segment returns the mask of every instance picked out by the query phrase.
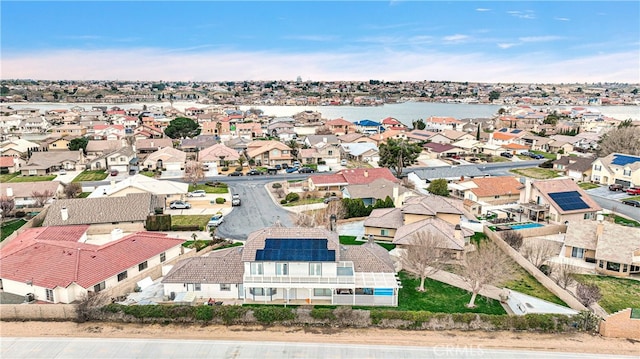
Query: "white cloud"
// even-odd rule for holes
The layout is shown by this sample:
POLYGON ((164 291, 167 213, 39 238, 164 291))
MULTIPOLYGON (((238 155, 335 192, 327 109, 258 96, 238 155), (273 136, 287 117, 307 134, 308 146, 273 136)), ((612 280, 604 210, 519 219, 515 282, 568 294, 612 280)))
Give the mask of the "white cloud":
POLYGON ((469 37, 468 35, 458 34, 454 34, 456 35, 452 35, 443 37, 444 42, 449 43, 458 43, 463 42, 469 39, 469 37))
POLYGON ((484 12, 491 11, 491 9, 487 8, 476 8, 475 10, 479 12, 484 12))
POLYGON ((560 36, 548 35, 546 36, 537 36, 521 37, 518 39, 522 42, 528 43, 535 42, 547 42, 556 41, 564 39, 564 38, 560 36))
POLYGON ((561 21, 570 21, 570 18, 562 17, 554 17, 554 20, 561 21))
POLYGON ((284 39, 293 40, 313 41, 316 42, 328 42, 337 39, 337 37, 336 36, 326 35, 294 35, 292 36, 285 36, 284 39))
POLYGON ((535 19, 535 13, 531 10, 528 10, 524 11, 507 11, 508 14, 515 17, 522 19, 535 19))
POLYGON ((521 45, 518 43, 498 43, 497 46, 503 49, 505 49, 512 48, 510 47, 521 45))
POLYGON ((495 54, 468 53, 462 54, 433 51, 412 52, 406 51, 378 51, 298 54, 271 52, 230 51, 178 52, 146 48, 142 49, 66 50, 27 53, 20 55, 3 55, 0 61, 3 78, 27 78, 53 80, 69 79, 86 80, 98 79, 115 80, 170 80, 223 81, 295 79, 299 75, 316 80, 343 80, 364 81, 371 78, 382 78, 389 80, 411 81, 437 79, 456 81, 557 83, 565 82, 636 82, 640 78, 639 55, 637 51, 613 53, 562 60, 554 59, 539 53, 505 57, 495 54))

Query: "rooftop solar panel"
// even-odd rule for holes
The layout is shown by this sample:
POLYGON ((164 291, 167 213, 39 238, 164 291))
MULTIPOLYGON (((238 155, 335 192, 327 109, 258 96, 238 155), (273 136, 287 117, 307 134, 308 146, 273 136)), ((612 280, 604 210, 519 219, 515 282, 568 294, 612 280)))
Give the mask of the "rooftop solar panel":
POLYGON ((634 156, 615 154, 613 159, 612 164, 623 166, 624 166, 628 164, 633 163, 640 161, 640 157, 634 156))
POLYGON ((561 209, 565 211, 569 211, 581 209, 585 209, 589 208, 589 205, 585 203, 581 197, 580 193, 576 191, 566 191, 568 192, 563 192, 549 193, 549 195, 552 199, 561 209))
POLYGON ((335 261, 335 250, 328 250, 328 239, 308 239, 266 238, 264 249, 257 250, 255 259, 267 261, 335 261))

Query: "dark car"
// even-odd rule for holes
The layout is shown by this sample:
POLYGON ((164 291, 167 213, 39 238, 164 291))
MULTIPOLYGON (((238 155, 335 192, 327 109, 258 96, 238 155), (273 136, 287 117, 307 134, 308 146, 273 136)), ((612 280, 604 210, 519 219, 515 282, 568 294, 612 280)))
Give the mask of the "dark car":
POLYGON ((248 176, 262 175, 264 173, 260 171, 255 169, 252 169, 245 174, 248 176))
POLYGON ((632 206, 636 207, 640 207, 640 201, 634 200, 622 200, 622 202, 623 204, 632 206))
POLYGON ((507 158, 512 158, 513 156, 514 155, 508 152, 503 152, 499 154, 501 155, 500 156, 507 158))
POLYGON ((299 173, 313 173, 315 172, 314 169, 313 169, 309 167, 303 167, 298 170, 299 173))
POLYGON ((622 184, 612 184, 608 186, 608 189, 611 191, 622 191, 624 188, 622 184))
POLYGON ((283 167, 279 164, 275 165, 275 167, 276 170, 281 170, 282 168, 283 167))
POLYGON ((238 171, 234 171, 236 172, 229 173, 228 176, 243 176, 243 173, 238 171))
POLYGON ((531 158, 536 159, 542 159, 546 158, 542 155, 538 154, 532 154, 534 155, 530 156, 531 158))
POLYGON ((332 196, 325 198, 323 201, 324 204, 327 204, 334 201, 339 201, 340 199, 340 198, 335 196, 332 196))

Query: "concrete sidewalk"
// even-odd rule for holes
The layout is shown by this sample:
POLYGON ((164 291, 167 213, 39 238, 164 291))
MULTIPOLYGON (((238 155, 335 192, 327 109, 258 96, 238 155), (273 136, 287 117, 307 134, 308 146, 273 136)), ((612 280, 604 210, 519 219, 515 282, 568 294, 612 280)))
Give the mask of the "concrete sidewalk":
MULTIPOLYGON (((466 281, 464 277, 448 272, 440 270, 434 274, 428 277, 430 278, 465 290, 470 291, 470 287, 468 282, 466 281)), ((484 285, 479 292, 480 295, 500 301, 500 294, 504 291, 497 287, 490 285, 484 285)))

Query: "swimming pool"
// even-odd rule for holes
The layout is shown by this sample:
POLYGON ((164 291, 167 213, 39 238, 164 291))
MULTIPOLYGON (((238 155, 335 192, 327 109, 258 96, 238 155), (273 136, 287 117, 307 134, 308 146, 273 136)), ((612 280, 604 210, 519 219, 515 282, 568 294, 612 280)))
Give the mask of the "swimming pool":
POLYGON ((528 228, 532 228, 543 227, 543 225, 538 223, 527 223, 523 224, 511 225, 511 229, 515 230, 528 228))

